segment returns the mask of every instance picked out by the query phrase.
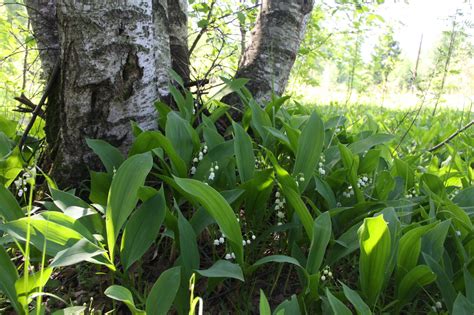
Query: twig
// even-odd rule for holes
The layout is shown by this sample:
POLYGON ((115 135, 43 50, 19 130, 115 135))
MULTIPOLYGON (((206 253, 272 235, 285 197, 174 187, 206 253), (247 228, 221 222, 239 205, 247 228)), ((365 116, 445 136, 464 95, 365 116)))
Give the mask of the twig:
POLYGON ((428 150, 430 152, 431 152, 435 151, 443 146, 449 142, 458 135, 469 128, 474 124, 474 120, 473 120, 463 127, 459 129, 451 135, 446 139, 440 143, 428 150))
POLYGON ((21 151, 26 141, 28 134, 32 128, 37 117, 40 114, 42 105, 44 104, 52 89, 54 85, 59 74, 59 70, 60 64, 58 59, 52 72, 49 80, 42 97, 40 101, 36 106, 32 112, 32 117, 27 126, 25 130, 19 143, 19 147, 21 151))
POLYGON ((201 28, 201 30, 195 39, 191 46, 189 50, 189 56, 191 56, 198 43, 201 38, 206 32, 210 23, 210 19, 212 16, 213 8, 216 2, 216 0, 214 0, 211 4, 208 12, 207 19, 207 25, 201 28))

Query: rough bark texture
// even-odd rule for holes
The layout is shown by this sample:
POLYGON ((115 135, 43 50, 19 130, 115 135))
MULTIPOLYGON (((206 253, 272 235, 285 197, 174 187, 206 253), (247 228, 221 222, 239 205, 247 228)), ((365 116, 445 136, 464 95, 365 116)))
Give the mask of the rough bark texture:
POLYGON ((46 0, 42 1, 34 0, 25 0, 25 4, 27 9, 39 51, 40 58, 42 63, 43 73, 44 79, 48 78, 58 59, 60 54, 59 38, 56 11, 56 0, 46 0))
MULTIPOLYGON (((257 23, 251 34, 251 40, 242 58, 236 77, 251 79, 247 87, 258 102, 262 104, 271 99, 272 94, 282 95, 287 85, 290 73, 295 61, 299 48, 304 36, 307 22, 314 4, 314 0, 263 0, 261 10, 257 23)), ((223 99, 227 103, 233 105, 239 105, 239 99, 234 93, 223 99)))
POLYGON ((167 0, 168 6, 168 20, 171 57, 173 70, 183 78, 184 82, 190 82, 190 62, 188 46, 187 10, 187 0, 167 0))
POLYGON ((167 7, 166 0, 138 0, 116 1, 58 0, 57 9, 61 55, 61 75, 59 119, 59 130, 54 159, 53 173, 57 178, 64 179, 64 183, 77 185, 77 180, 87 177, 86 166, 94 166, 95 158, 85 143, 85 138, 103 139, 125 151, 132 141, 130 121, 135 120, 142 129, 152 129, 156 127, 156 115, 153 102, 167 93, 168 77, 167 73, 170 65, 169 40, 166 27, 167 7))

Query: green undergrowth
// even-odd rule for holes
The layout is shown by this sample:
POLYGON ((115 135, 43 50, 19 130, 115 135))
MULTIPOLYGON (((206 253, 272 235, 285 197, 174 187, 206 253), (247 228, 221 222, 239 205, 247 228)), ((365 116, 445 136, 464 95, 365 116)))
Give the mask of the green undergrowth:
POLYGON ((235 80, 226 87, 239 94, 245 106, 241 123, 232 122, 223 136, 214 123, 229 111, 226 105, 211 99, 201 108, 196 107, 192 94, 170 88, 178 110, 173 110, 165 104, 157 103, 159 131, 144 131, 132 123, 134 141, 126 157, 116 148, 99 139, 87 139, 87 144, 103 163, 103 171, 90 170, 90 179, 80 193, 59 187, 35 165, 41 143, 31 138, 22 153, 17 146, 20 136, 15 123, 1 117, 0 124, 0 244, 0 311, 6 313, 100 314, 112 311, 136 314, 165 314, 173 310, 180 314, 199 312, 210 313, 309 314, 372 314, 427 313, 474 314, 474 244, 473 131, 468 129, 437 150, 429 150, 472 119, 472 114, 445 110, 433 118, 430 111, 419 110, 400 112, 365 106, 304 106, 287 98, 276 98, 262 107, 253 100, 244 87, 246 80, 235 80))

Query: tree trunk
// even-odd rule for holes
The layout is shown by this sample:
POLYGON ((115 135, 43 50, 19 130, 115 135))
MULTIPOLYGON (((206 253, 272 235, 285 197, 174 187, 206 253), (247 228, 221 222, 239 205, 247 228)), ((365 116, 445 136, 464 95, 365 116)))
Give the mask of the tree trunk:
MULTIPOLYGON (((291 70, 293 66, 306 29, 306 25, 314 4, 314 0, 263 0, 261 10, 256 25, 251 34, 251 41, 242 57, 236 77, 250 79, 247 87, 255 98, 261 105, 271 99, 272 94, 282 95, 286 88, 291 70)), ((239 105, 240 101, 235 93, 226 97, 223 101, 231 105, 239 105)))
POLYGON ((43 77, 47 80, 59 57, 60 53, 59 38, 56 11, 56 1, 54 0, 47 1, 29 0, 24 0, 31 23, 39 51, 39 55, 42 63, 43 77))
POLYGON ((87 166, 93 167, 95 159, 85 142, 85 138, 103 139, 125 151, 132 141, 130 121, 135 121, 144 130, 156 128, 156 115, 153 103, 162 96, 168 94, 168 71, 170 64, 169 39, 167 29, 167 0, 156 1, 152 0, 104 1, 58 0, 57 10, 61 51, 60 100, 57 110, 58 120, 58 138, 54 144, 53 175, 65 183, 77 185, 79 180, 87 177, 87 166))
POLYGON ((187 8, 187 0, 167 0, 168 6, 168 13, 170 46, 172 66, 173 70, 179 75, 181 76, 184 82, 190 82, 190 60, 188 46, 187 8))

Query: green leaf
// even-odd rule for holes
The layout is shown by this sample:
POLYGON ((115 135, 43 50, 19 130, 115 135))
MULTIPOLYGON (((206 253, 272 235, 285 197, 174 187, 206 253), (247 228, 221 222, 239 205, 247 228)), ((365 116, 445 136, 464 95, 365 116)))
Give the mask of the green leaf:
POLYGON ((113 261, 115 244, 119 233, 136 204, 138 200, 138 191, 140 187, 144 185, 145 180, 152 167, 153 162, 150 152, 133 156, 126 160, 117 171, 113 179, 109 193, 106 211, 107 242, 111 260, 113 261))
POLYGON ((33 274, 29 274, 27 279, 24 275, 16 280, 15 285, 15 289, 17 293, 18 298, 18 302, 23 306, 23 309, 28 310, 28 305, 33 299, 31 295, 34 293, 38 293, 38 291, 44 287, 48 281, 52 273, 53 268, 47 268, 37 272, 33 274))
POLYGON ((317 273, 320 269, 326 250, 328 244, 331 237, 332 229, 331 218, 329 212, 325 212, 316 218, 313 225, 313 232, 306 268, 309 274, 313 274, 317 273))
POLYGON ((142 204, 132 215, 126 225, 122 238, 120 253, 122 264, 125 270, 128 270, 132 264, 141 258, 153 243, 158 235, 166 213, 166 202, 163 189, 161 189, 159 193, 142 204))
POLYGON ((367 296, 368 300, 372 305, 376 302, 377 298, 381 292, 384 283, 385 273, 385 269, 390 257, 391 249, 391 238, 388 226, 381 214, 379 216, 371 218, 366 218, 363 223, 358 232, 360 248, 359 269, 359 277, 363 293, 367 296))
POLYGON ((61 267, 73 265, 84 261, 88 261, 92 258, 101 254, 105 253, 106 251, 84 238, 75 243, 74 245, 64 250, 57 253, 50 265, 50 267, 61 267))
POLYGON ((240 125, 232 121, 234 132, 234 150, 236 158, 237 166, 239 171, 240 177, 242 183, 247 181, 253 178, 255 167, 255 157, 253 151, 252 142, 250 137, 240 125))
POLYGON ((181 267, 174 267, 163 272, 153 286, 147 298, 146 303, 146 315, 166 315, 170 309, 178 291, 181 281, 181 267))
POLYGON ((260 259, 253 264, 250 268, 251 272, 255 270, 259 267, 267 263, 288 263, 293 265, 299 268, 307 275, 306 271, 296 259, 292 257, 283 255, 270 255, 272 256, 267 256, 260 259))
POLYGON ((143 311, 136 308, 132 294, 128 289, 122 286, 118 285, 113 285, 108 287, 104 293, 108 297, 121 302, 125 303, 133 315, 144 315, 147 313, 143 311))
POLYGON ((408 272, 412 270, 417 264, 419 256, 421 249, 421 237, 434 227, 436 223, 428 225, 417 227, 410 230, 403 235, 400 239, 398 250, 397 261, 397 277, 400 279, 408 272))
POLYGON ((108 194, 110 187, 112 181, 113 175, 108 173, 90 171, 91 183, 91 187, 89 196, 89 200, 95 203, 102 205, 106 205, 107 203, 108 194))
POLYGON ((299 218, 302 223, 307 235, 310 240, 312 239, 313 231, 313 219, 309 211, 298 193, 294 190, 287 186, 282 185, 281 187, 283 194, 286 198, 289 204, 295 211, 299 218))
POLYGON ((453 305, 456 298, 456 289, 454 288, 452 279, 447 275, 445 270, 440 264, 427 254, 423 253, 423 257, 426 263, 436 275, 436 283, 439 290, 448 309, 449 313, 452 313, 453 305))
POLYGON ((372 312, 368 306, 363 300, 357 292, 349 288, 349 287, 342 283, 343 289, 344 294, 346 297, 354 307, 355 308, 358 315, 370 315, 373 313, 372 312))
POLYGON ((23 312, 21 305, 19 303, 17 293, 15 287, 15 283, 19 277, 17 270, 15 266, 11 261, 10 257, 2 246, 0 246, 0 265, 2 269, 0 273, 0 289, 8 298, 13 307, 18 314, 22 314, 23 312))
POLYGON ((418 291, 424 286, 428 285, 436 280, 436 275, 428 266, 424 265, 418 265, 412 269, 405 275, 401 281, 397 291, 397 297, 401 306, 408 302, 415 297, 418 291))
POLYGON ((162 148, 166 153, 170 159, 173 166, 176 170, 177 174, 182 177, 187 176, 187 169, 186 164, 176 151, 173 146, 169 139, 162 134, 158 131, 146 131, 141 134, 137 137, 130 150, 129 156, 147 152, 157 148, 162 148))
POLYGON ((54 256, 59 252, 68 248, 84 237, 91 241, 95 240, 88 230, 78 221, 60 212, 55 212, 47 211, 38 215, 9 222, 0 227, 3 230, 7 232, 14 238, 22 241, 26 241, 28 228, 30 231, 30 235, 29 239, 31 244, 39 250, 42 251, 45 243, 47 243, 46 250, 47 255, 54 256))
POLYGON ((364 139, 353 143, 349 145, 349 149, 351 150, 353 154, 358 154, 367 151, 373 147, 380 144, 386 143, 394 139, 394 135, 384 134, 375 134, 364 139))
POLYGON ((124 161, 124 158, 120 151, 117 148, 102 140, 86 139, 87 145, 97 154, 104 165, 106 169, 109 174, 113 174, 114 170, 117 170, 124 161))
POLYGON ((188 164, 191 162, 193 153, 194 150, 199 148, 199 140, 197 134, 188 121, 179 116, 176 112, 170 112, 168 115, 166 127, 166 137, 171 143, 176 152, 185 163, 188 164))
POLYGON ((181 259, 180 259, 183 271, 183 278, 190 278, 193 272, 193 270, 199 268, 200 260, 199 250, 196 239, 196 235, 193 228, 189 222, 182 214, 179 210, 178 213, 178 218, 179 240, 180 251, 181 259))
POLYGON ((260 296, 259 309, 260 315, 271 315, 271 309, 268 301, 263 290, 261 288, 260 291, 260 296))
POLYGON ((243 275, 242 270, 239 265, 230 262, 225 260, 218 260, 215 264, 208 269, 204 270, 196 270, 196 272, 202 276, 209 278, 231 278, 239 280, 243 282, 245 281, 243 275))
POLYGON ((474 304, 469 301, 465 296, 460 293, 458 293, 458 295, 454 303, 453 308, 452 314, 459 315, 470 315, 474 314, 474 304))
POLYGON ((187 194, 191 195, 193 199, 201 204, 215 220, 219 226, 221 230, 227 237, 239 263, 243 263, 243 247, 242 242, 243 240, 239 223, 233 210, 222 196, 215 190, 211 187, 199 181, 174 177, 175 181, 181 189, 183 189, 187 194))
POLYGON ((347 306, 346 306, 330 292, 328 288, 326 288, 326 295, 328 299, 331 308, 335 315, 352 315, 352 313, 347 306))
POLYGON ((53 312, 52 315, 81 315, 85 314, 86 308, 86 306, 72 306, 74 307, 69 307, 64 309, 53 312))
POLYGON ((18 203, 16 199, 7 188, 0 184, 0 216, 4 218, 7 221, 12 221, 18 219, 23 218, 25 215, 18 203))
POLYGON ((313 112, 302 131, 298 141, 298 144, 295 163, 293 171, 293 176, 300 177, 298 176, 303 173, 304 181, 300 183, 300 191, 304 191, 308 184, 319 162, 324 142, 324 124, 316 112, 313 112))

